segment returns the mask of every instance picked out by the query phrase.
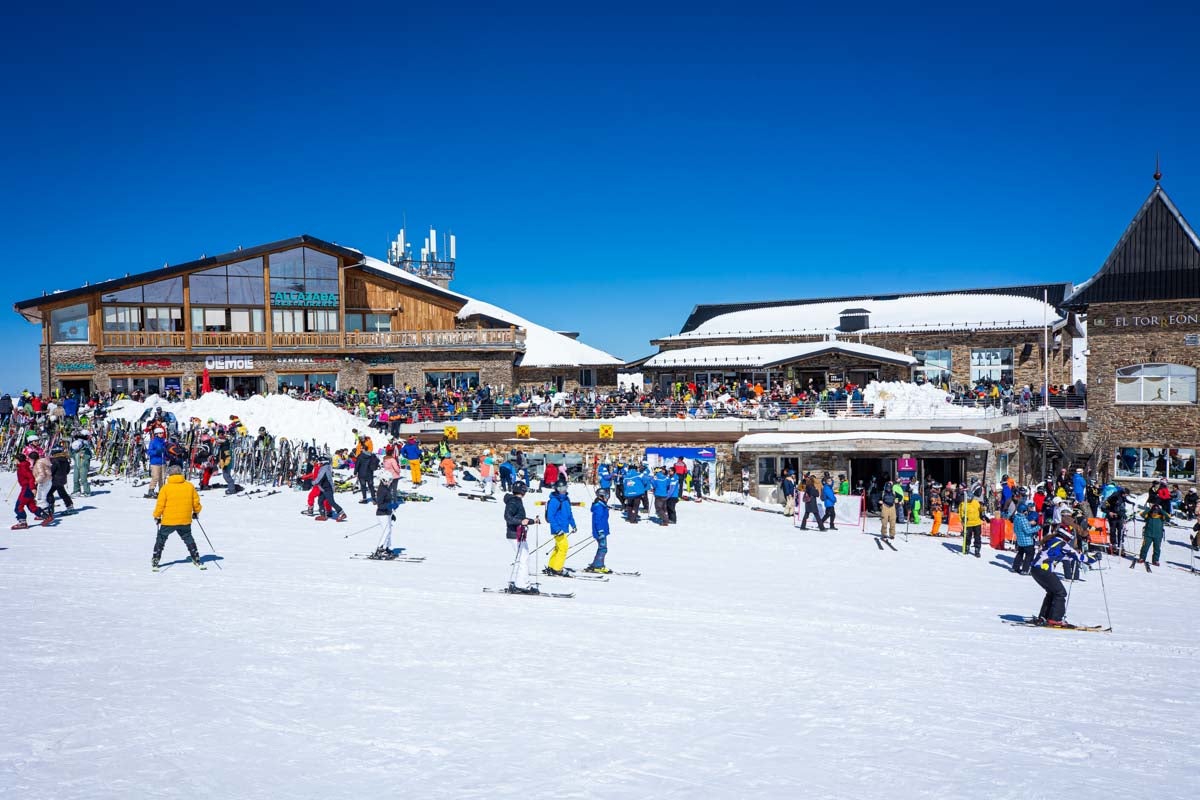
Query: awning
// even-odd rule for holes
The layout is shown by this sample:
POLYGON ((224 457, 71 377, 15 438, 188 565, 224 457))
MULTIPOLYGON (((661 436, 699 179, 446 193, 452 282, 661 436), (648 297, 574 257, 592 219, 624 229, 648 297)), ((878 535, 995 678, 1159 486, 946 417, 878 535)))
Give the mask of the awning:
POLYGON ((916 365, 916 360, 911 356, 879 347, 851 342, 825 340, 816 342, 785 344, 721 345, 694 347, 662 351, 643 363, 646 368, 696 367, 738 367, 752 369, 763 369, 831 354, 873 362, 909 366, 916 365))
POLYGON ((715 461, 717 450, 713 447, 701 447, 697 448, 687 447, 648 447, 645 451, 646 456, 656 455, 662 458, 681 458, 704 461, 715 461))
POLYGON ((867 454, 928 453, 964 453, 988 451, 992 445, 986 439, 961 433, 896 432, 798 433, 771 433, 751 434, 741 438, 735 445, 733 454, 787 454, 838 451, 850 451, 867 454))

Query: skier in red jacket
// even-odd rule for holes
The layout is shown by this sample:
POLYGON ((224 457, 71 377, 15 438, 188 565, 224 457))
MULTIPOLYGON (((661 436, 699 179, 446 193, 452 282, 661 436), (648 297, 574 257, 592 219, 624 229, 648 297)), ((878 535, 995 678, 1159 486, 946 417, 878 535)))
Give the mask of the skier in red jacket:
POLYGON ((37 484, 34 478, 31 465, 23 453, 17 453, 16 458, 18 463, 17 470, 17 477, 20 490, 14 509, 17 520, 16 524, 11 527, 15 530, 28 528, 26 509, 31 510, 37 519, 42 519, 44 515, 37 505, 35 493, 37 484))

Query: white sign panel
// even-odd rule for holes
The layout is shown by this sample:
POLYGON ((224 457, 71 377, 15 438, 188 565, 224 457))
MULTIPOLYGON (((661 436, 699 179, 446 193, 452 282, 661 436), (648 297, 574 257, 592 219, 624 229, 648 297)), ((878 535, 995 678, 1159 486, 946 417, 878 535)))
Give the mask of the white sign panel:
POLYGON ((255 366, 253 356, 209 356, 205 358, 205 367, 210 370, 234 370, 253 369, 255 366))

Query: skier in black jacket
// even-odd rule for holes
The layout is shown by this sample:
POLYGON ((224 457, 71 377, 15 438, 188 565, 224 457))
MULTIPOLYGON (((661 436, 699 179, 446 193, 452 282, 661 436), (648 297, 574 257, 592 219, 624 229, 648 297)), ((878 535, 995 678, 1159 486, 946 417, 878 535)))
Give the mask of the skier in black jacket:
POLYGON ((54 516, 55 495, 60 496, 66 506, 65 514, 73 513, 73 502, 65 487, 71 470, 71 461, 65 449, 60 445, 55 445, 50 454, 51 472, 51 487, 46 494, 50 517, 54 516))
POLYGON ((504 518, 506 525, 506 537, 514 543, 515 555, 511 570, 508 591, 512 593, 536 594, 540 591, 531 583, 528 562, 530 556, 527 538, 528 528, 535 521, 527 517, 523 502, 523 498, 527 490, 526 484, 520 480, 513 484, 512 492, 504 496, 504 518))
POLYGON ((374 452, 365 449, 355 460, 355 474, 358 481, 362 497, 360 504, 373 503, 375 499, 373 482, 375 472, 380 468, 380 461, 374 452))

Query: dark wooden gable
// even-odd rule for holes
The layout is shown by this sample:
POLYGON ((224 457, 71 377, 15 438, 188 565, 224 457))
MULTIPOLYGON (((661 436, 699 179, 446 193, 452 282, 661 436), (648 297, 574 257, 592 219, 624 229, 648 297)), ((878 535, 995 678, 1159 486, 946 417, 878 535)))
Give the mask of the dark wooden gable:
POLYGON ((1067 306, 1077 308, 1093 303, 1187 299, 1200 298, 1200 240, 1161 187, 1156 185, 1096 275, 1080 286, 1065 302, 1067 306))

